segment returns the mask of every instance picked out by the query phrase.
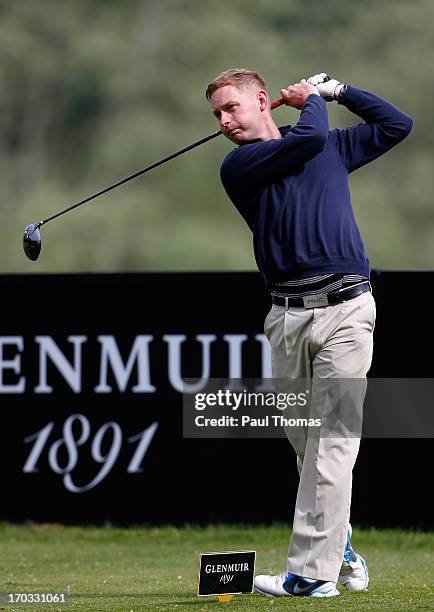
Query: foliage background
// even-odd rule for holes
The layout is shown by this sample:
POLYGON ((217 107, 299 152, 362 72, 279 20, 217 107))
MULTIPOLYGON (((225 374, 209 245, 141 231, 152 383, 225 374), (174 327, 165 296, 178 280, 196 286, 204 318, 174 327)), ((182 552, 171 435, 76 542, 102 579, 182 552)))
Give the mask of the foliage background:
MULTIPOLYGON (((220 137, 43 228, 43 251, 36 265, 25 258, 20 244, 25 225, 42 219, 159 158, 217 129, 203 94, 209 80, 229 66, 253 67, 266 78, 272 97, 277 99, 281 87, 323 70, 343 80, 383 95, 414 117, 415 128, 408 140, 379 160, 351 175, 353 206, 374 268, 430 269, 434 260, 433 165, 434 140, 432 115, 434 48, 434 3, 430 0, 382 0, 248 0, 211 2, 195 0, 64 0, 20 0, 16 2, 0 1, 0 142, 1 272, 44 272, 190 270, 228 270, 255 269, 249 230, 227 198, 219 182, 219 163, 233 145, 220 137)), ((343 107, 329 105, 330 123, 334 128, 360 121, 343 107)), ((296 123, 298 112, 285 108, 274 111, 277 124, 296 123)))

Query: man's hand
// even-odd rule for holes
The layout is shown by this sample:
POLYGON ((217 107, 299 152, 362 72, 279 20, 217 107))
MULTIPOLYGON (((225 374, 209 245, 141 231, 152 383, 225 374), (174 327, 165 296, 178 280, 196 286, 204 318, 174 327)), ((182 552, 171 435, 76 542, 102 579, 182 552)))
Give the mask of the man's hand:
POLYGON ((319 95, 319 92, 317 91, 317 87, 309 83, 304 79, 302 79, 301 82, 290 86, 286 89, 281 89, 281 97, 286 101, 285 104, 294 108, 298 109, 302 108, 308 96, 312 94, 319 95))
POLYGON ((344 84, 335 79, 330 79, 326 73, 319 73, 307 79, 307 82, 317 87, 318 92, 325 101, 329 102, 337 99, 339 92, 343 85, 344 84))

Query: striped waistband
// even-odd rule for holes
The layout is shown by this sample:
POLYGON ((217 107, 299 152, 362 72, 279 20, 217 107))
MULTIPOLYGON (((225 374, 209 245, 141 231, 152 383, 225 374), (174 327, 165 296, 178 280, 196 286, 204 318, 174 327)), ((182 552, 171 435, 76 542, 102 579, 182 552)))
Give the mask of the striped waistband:
POLYGON ((328 293, 362 282, 369 280, 366 276, 355 274, 335 273, 337 274, 326 274, 307 278, 282 281, 273 285, 270 289, 272 296, 295 298, 312 295, 328 293))

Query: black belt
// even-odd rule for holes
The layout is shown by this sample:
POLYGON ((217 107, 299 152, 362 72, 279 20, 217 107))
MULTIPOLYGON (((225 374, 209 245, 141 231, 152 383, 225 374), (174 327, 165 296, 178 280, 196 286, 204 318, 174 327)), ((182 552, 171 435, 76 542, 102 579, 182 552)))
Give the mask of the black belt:
POLYGON ((371 290, 371 286, 369 281, 364 281, 359 284, 333 291, 329 293, 310 295, 298 298, 288 297, 283 297, 272 295, 272 303, 286 308, 291 307, 316 308, 334 304, 353 299, 363 293, 371 290))

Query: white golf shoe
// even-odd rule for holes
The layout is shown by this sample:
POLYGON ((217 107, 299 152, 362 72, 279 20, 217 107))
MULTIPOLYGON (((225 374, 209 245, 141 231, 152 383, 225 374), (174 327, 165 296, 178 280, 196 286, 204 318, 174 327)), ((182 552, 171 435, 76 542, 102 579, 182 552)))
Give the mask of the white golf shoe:
POLYGON ((351 545, 351 533, 349 530, 348 533, 347 540, 344 552, 344 558, 338 580, 339 584, 342 584, 348 591, 360 591, 368 589, 369 580, 368 569, 365 560, 360 555, 355 552, 351 545))
POLYGON ((259 575, 255 577, 254 585, 257 592, 267 597, 295 596, 316 597, 333 597, 340 594, 336 587, 335 583, 326 581, 304 578, 284 571, 282 574, 274 576, 270 575, 259 575))

